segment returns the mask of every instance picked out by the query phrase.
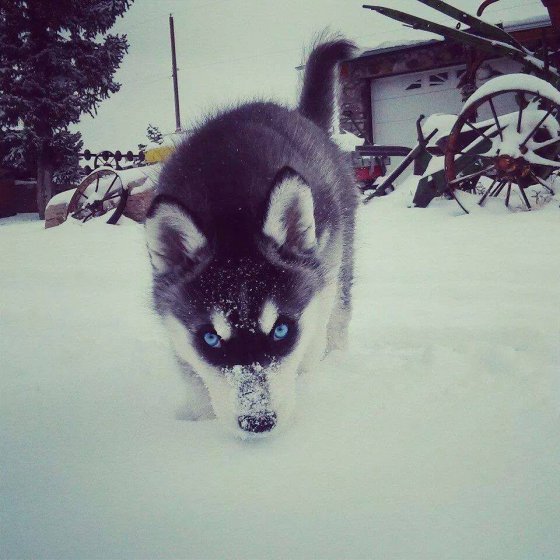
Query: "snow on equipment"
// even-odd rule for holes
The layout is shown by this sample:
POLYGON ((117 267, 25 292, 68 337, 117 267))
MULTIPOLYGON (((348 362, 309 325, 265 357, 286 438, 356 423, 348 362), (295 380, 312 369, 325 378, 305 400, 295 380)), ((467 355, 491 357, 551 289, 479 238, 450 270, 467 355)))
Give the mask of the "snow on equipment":
POLYGON ((116 224, 123 212, 129 195, 129 188, 124 188, 122 180, 117 171, 110 167, 97 169, 86 178, 75 191, 68 205, 67 214, 80 221, 85 222, 92 218, 100 216, 111 211, 110 216, 106 223, 116 224))
POLYGON ((79 186, 74 190, 61 193, 50 200, 45 213, 45 228, 53 227, 59 225, 70 218, 85 222, 108 214, 107 224, 116 224, 122 215, 139 222, 143 221, 147 210, 153 198, 155 185, 161 166, 157 164, 148 166, 119 170, 109 167, 101 167, 96 169, 83 179, 79 186))
MULTIPOLYGON (((560 72, 551 62, 556 59, 544 44, 541 58, 523 46, 502 28, 488 23, 440 0, 417 0, 460 23, 455 27, 449 27, 386 7, 369 5, 362 6, 412 27, 441 35, 467 45, 474 51, 480 51, 499 57, 507 57, 520 63, 527 74, 513 74, 495 77, 477 89, 473 79, 482 58, 472 55, 465 76, 464 91, 473 91, 449 131, 435 129, 419 131, 418 143, 399 167, 370 194, 363 201, 368 202, 377 194, 384 194, 385 187, 401 174, 404 169, 420 156, 443 156, 441 166, 429 164, 419 184, 413 203, 424 208, 436 196, 443 195, 454 199, 467 214, 473 208, 485 206, 490 199, 501 199, 507 208, 514 210, 530 210, 551 200, 555 193, 560 161, 560 91, 560 72), (431 149, 428 142, 433 138, 431 149)), ((491 1, 486 0, 478 11, 478 16, 491 1)), ((372 149, 372 155, 381 149, 388 147, 377 146, 372 149)))
POLYGON ((93 172, 89 166, 84 167, 89 172, 76 189, 58 194, 50 200, 45 213, 45 228, 53 227, 61 224, 69 217, 84 222, 109 214, 107 224, 117 224, 121 214, 139 222, 143 221, 154 195, 155 184, 161 168, 161 163, 167 159, 175 149, 181 137, 175 134, 171 138, 170 143, 144 149, 135 154, 131 151, 124 153, 118 150, 114 152, 107 150, 96 153, 86 150, 80 156, 87 161, 93 159, 93 172), (128 163, 129 167, 122 167, 128 163))

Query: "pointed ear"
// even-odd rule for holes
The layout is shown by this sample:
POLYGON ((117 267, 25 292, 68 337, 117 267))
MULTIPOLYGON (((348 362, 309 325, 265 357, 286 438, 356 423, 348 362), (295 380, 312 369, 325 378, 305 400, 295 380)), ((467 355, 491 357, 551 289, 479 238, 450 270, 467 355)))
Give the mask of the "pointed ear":
POLYGON ((156 197, 147 215, 145 222, 145 228, 147 240, 147 245, 153 267, 159 273, 165 273, 177 267, 190 268, 201 262, 208 252, 208 243, 206 238, 196 225, 185 209, 177 201, 164 197, 156 197))
POLYGON ((315 229, 314 206, 311 190, 302 177, 289 167, 285 167, 275 177, 263 225, 263 234, 269 238, 280 248, 294 254, 303 254, 311 252, 317 248, 317 242, 315 229))

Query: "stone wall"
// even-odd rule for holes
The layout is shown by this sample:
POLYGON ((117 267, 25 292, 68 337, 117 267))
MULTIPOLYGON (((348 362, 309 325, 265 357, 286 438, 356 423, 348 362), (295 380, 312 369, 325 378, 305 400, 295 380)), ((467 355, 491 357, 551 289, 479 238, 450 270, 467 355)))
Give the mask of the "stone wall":
POLYGON ((466 59, 465 51, 462 45, 446 41, 433 44, 413 47, 403 50, 375 53, 369 56, 364 56, 344 63, 341 68, 340 120, 339 125, 341 130, 346 130, 355 134, 361 135, 359 129, 364 130, 367 138, 371 141, 371 79, 418 71, 427 70, 464 63, 466 59))

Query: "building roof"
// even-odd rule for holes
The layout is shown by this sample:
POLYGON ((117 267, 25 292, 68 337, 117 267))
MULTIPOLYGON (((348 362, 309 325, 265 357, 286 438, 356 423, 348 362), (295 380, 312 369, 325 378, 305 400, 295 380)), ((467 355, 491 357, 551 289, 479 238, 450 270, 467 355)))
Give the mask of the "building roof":
MULTIPOLYGON (((377 55, 406 50, 422 46, 439 43, 445 38, 428 32, 423 32, 428 38, 422 38, 407 40, 386 41, 379 44, 373 48, 364 49, 353 59, 365 58, 373 55, 377 55)), ((514 32, 550 26, 551 22, 548 14, 543 13, 536 16, 515 20, 502 22, 504 29, 509 32, 514 32)))

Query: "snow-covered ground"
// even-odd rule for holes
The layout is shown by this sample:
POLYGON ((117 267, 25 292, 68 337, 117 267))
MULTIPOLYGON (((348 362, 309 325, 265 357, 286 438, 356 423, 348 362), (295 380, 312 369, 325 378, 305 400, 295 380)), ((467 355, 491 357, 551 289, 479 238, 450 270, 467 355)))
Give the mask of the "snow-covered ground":
POLYGON ((427 209, 408 209, 410 195, 406 186, 360 210, 354 316, 349 352, 331 355, 315 373, 300 380, 299 413, 290 431, 256 442, 235 441, 214 421, 191 423, 177 419, 185 389, 161 327, 149 308, 150 275, 141 226, 127 220, 117 227, 101 223, 67 224, 44 231, 41 223, 22 219, 0 220, 0 558, 25 558, 358 559, 497 559, 558 558, 560 554, 560 258, 560 212, 557 202, 540 211, 524 213, 482 212, 464 217, 452 202, 440 202, 427 209))

